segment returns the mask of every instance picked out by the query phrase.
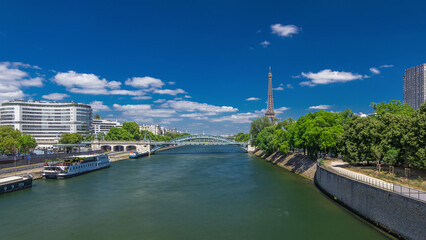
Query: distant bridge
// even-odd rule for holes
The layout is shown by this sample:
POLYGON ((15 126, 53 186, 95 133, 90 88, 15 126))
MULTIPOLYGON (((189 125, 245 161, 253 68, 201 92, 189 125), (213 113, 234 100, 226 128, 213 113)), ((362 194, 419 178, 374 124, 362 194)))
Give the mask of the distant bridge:
POLYGON ((225 138, 217 136, 209 135, 192 135, 186 136, 168 141, 151 141, 148 134, 149 139, 145 139, 140 141, 102 141, 96 140, 91 142, 92 150, 117 151, 135 151, 139 152, 146 151, 153 153, 161 149, 171 146, 185 146, 189 145, 196 146, 222 146, 227 145, 236 146, 246 151, 248 147, 249 142, 238 142, 225 138))

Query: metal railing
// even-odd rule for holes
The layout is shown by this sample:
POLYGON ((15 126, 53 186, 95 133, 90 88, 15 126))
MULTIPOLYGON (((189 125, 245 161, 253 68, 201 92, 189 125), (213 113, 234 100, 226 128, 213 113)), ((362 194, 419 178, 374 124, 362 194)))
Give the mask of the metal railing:
POLYGON ((352 171, 337 167, 328 167, 322 166, 322 167, 337 173, 340 175, 356 180, 363 183, 389 191, 421 201, 426 202, 426 192, 408 187, 403 186, 396 184, 391 183, 372 177, 357 173, 352 171))

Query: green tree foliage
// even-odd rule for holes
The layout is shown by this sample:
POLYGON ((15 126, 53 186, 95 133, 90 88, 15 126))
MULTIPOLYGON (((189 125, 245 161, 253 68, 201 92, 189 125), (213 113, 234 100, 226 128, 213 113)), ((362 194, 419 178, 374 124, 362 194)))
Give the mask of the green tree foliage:
POLYGON ((274 152, 278 149, 278 146, 276 145, 276 141, 274 141, 274 133, 276 129, 276 127, 274 126, 270 126, 263 129, 263 130, 259 132, 256 139, 257 145, 261 150, 268 155, 272 154, 274 152))
POLYGON ((64 144, 78 144, 82 142, 83 138, 83 136, 77 133, 63 133, 59 141, 59 143, 64 144))
POLYGON ((28 153, 29 151, 37 146, 35 139, 29 135, 25 134, 21 134, 21 132, 17 130, 13 129, 13 127, 9 126, 1 126, 0 129, 0 152, 3 153, 7 154, 12 153, 16 153, 20 150, 21 153, 28 153))
POLYGON ((258 118, 252 121, 250 128, 250 133, 249 133, 252 138, 252 144, 254 145, 258 145, 257 140, 257 136, 261 131, 267 127, 272 126, 273 124, 270 120, 270 119, 265 116, 264 117, 258 118))
POLYGON ((123 128, 112 127, 107 134, 105 138, 105 140, 114 141, 130 141, 134 140, 133 135, 123 128))
POLYGON ((249 141, 249 134, 245 134, 241 132, 239 133, 234 136, 234 140, 240 142, 245 142, 249 141))
POLYGON ((385 102, 377 103, 372 102, 370 105, 374 110, 375 113, 380 117, 387 113, 394 114, 412 115, 415 112, 413 108, 409 105, 407 103, 403 104, 399 101, 395 100, 393 100, 388 103, 385 102))
POLYGON ((34 149, 37 145, 36 141, 31 135, 25 134, 23 134, 17 139, 19 151, 22 153, 27 153, 32 149, 34 149))
POLYGON ((124 122, 122 128, 132 135, 133 140, 139 140, 141 139, 141 135, 139 129, 139 125, 135 122, 124 122))
POLYGON ((104 132, 99 132, 98 134, 97 132, 96 139, 100 141, 105 139, 106 135, 104 132))
POLYGON ((100 119, 100 118, 99 114, 95 114, 94 117, 94 119, 100 119))

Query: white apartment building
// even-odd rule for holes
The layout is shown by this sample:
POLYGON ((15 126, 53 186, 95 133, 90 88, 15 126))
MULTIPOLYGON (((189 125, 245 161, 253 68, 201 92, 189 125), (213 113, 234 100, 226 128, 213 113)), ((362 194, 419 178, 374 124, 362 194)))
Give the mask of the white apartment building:
POLYGON ((426 63, 418 66, 405 70, 405 74, 403 78, 403 102, 408 104, 415 109, 419 109, 421 105, 425 102, 426 98, 426 63))
POLYGON ((13 100, 13 101, 2 103, 0 110, 0 126, 11 126, 20 131, 31 135, 35 138, 39 147, 43 148, 50 147, 54 144, 58 143, 60 136, 64 133, 78 133, 86 136, 89 133, 92 122, 92 110, 90 105, 73 102, 63 102, 63 103, 43 101, 35 101, 13 100))
POLYGON ((101 132, 107 134, 112 127, 116 127, 121 128, 122 126, 122 124, 117 121, 113 121, 104 119, 93 119, 92 124, 92 132, 93 134, 97 134, 101 132))
POLYGON ((148 131, 156 135, 166 135, 166 133, 179 134, 183 133, 175 128, 173 129, 168 129, 164 127, 157 125, 141 125, 140 124, 139 129, 141 131, 143 130, 148 131))

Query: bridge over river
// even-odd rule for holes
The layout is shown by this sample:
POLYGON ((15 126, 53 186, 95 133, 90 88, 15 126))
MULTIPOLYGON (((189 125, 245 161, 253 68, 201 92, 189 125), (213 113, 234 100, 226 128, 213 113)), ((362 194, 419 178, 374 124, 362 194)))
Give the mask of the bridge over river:
POLYGON ((145 134, 144 140, 136 141, 102 141, 96 140, 91 142, 92 150, 96 151, 100 150, 109 151, 136 151, 138 152, 147 151, 151 153, 155 153, 157 151, 166 147, 173 146, 201 146, 212 145, 210 146, 230 145, 238 147, 243 149, 247 152, 249 143, 247 142, 238 142, 225 138, 219 136, 207 135, 192 135, 186 136, 168 141, 153 141, 149 138, 147 139, 145 134))

